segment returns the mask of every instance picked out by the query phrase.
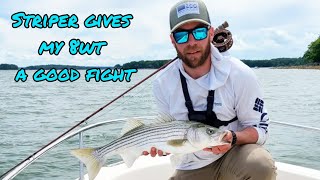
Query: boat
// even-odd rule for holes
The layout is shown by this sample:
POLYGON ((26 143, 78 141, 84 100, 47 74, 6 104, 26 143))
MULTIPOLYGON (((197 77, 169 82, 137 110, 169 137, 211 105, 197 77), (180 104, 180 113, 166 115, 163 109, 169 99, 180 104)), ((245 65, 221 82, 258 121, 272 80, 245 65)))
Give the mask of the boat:
MULTIPOLYGON (((97 176, 95 180, 147 180, 151 179, 156 180, 164 180, 169 178, 173 174, 174 170, 170 163, 170 156, 157 157, 141 156, 135 162, 131 168, 127 168, 123 162, 118 162, 102 168, 97 176)), ((75 136, 79 135, 79 148, 83 148, 83 136, 85 131, 112 123, 123 122, 133 118, 123 118, 121 119, 108 120, 89 125, 73 131, 60 138, 42 150, 32 155, 32 157, 15 167, 5 174, 1 176, 2 180, 8 180, 12 179, 42 156, 61 143, 75 136)), ((277 172, 277 180, 320 180, 320 170, 313 169, 281 162, 276 162, 277 172)), ((312 131, 320 132, 320 128, 311 127, 275 121, 271 121, 271 123, 298 128, 306 129, 312 131)), ((76 180, 85 180, 89 179, 87 174, 84 174, 84 167, 83 163, 79 162, 79 176, 76 180)), ((153 119, 155 116, 145 116, 143 117, 134 117, 138 119, 153 119)))
MULTIPOLYGON (((125 164, 121 163, 102 168, 97 176, 94 180, 128 180, 126 179, 135 180, 166 180, 174 173, 174 168, 171 166, 169 157, 154 157, 146 156, 144 157, 140 157, 135 163, 133 167, 127 168, 125 164)), ((278 162, 276 162, 277 172, 277 180, 320 180, 320 171, 312 169, 294 165, 278 162)), ((86 175, 81 179, 88 180, 88 175, 86 175)))

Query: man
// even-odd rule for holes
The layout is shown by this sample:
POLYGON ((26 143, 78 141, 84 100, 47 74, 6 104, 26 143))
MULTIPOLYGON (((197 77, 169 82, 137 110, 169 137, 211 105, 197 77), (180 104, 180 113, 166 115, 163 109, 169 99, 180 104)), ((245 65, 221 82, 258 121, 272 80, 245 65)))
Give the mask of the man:
MULTIPOLYGON (((276 169, 272 157, 262 146, 267 138, 269 119, 265 108, 260 85, 253 71, 239 60, 226 54, 222 55, 211 43, 215 34, 205 4, 199 0, 182 0, 171 8, 170 15, 171 40, 177 52, 179 59, 161 71, 154 82, 154 94, 160 111, 171 115, 176 119, 197 121, 217 127, 223 130, 228 130, 228 134, 224 138, 229 144, 205 149, 195 153, 186 155, 181 163, 176 167, 176 171, 171 180, 189 180, 193 179, 208 180, 216 179, 223 180, 241 180, 245 179, 262 180, 276 179, 276 169)), ((151 148, 151 156, 162 155, 163 151, 151 148)), ((145 156, 150 153, 144 152, 145 156)))

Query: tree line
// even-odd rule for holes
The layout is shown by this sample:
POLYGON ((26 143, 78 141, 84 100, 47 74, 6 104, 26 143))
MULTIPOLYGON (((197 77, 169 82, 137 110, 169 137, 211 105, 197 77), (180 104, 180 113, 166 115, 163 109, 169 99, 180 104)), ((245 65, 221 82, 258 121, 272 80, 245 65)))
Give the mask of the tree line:
MULTIPOLYGON (((300 57, 301 58, 279 58, 268 60, 241 60, 250 67, 272 67, 291 66, 295 66, 304 65, 305 63, 304 59, 300 57)), ((134 61, 127 63, 123 64, 122 66, 119 64, 114 67, 117 68, 122 68, 127 69, 131 68, 144 69, 155 69, 159 68, 163 65, 169 61, 170 60, 143 60, 141 61, 134 61)))
POLYGON ((0 64, 0 70, 18 70, 18 66, 13 64, 0 64))
MULTIPOLYGON (((276 67, 291 66, 312 65, 319 65, 320 63, 320 36, 314 41, 309 44, 308 49, 304 54, 303 57, 295 58, 278 58, 267 60, 241 60, 250 67, 276 67)), ((122 65, 118 64, 114 67, 121 68, 119 67, 126 68, 135 68, 139 69, 143 68, 145 69, 152 68, 152 69, 161 67, 163 65, 169 61, 169 60, 144 60, 140 61, 133 61, 122 65)))
MULTIPOLYGON (((250 67, 272 67, 291 66, 295 66, 304 65, 305 63, 304 59, 302 58, 275 58, 277 59, 265 60, 241 60, 250 67)), ((117 64, 114 68, 133 69, 131 68, 140 69, 155 69, 159 68, 163 65, 169 61, 170 60, 142 60, 140 61, 134 61, 127 63, 122 64, 124 65, 117 64)), ((24 68, 24 69, 29 70, 37 70, 41 68, 48 70, 53 68, 57 69, 57 70, 66 68, 70 69, 71 68, 79 70, 83 69, 98 68, 104 69, 109 68, 113 68, 111 67, 94 67, 80 66, 60 65, 38 65, 34 66, 29 66, 24 68)), ((20 68, 16 65, 10 64, 0 64, 0 70, 17 70, 20 68)))

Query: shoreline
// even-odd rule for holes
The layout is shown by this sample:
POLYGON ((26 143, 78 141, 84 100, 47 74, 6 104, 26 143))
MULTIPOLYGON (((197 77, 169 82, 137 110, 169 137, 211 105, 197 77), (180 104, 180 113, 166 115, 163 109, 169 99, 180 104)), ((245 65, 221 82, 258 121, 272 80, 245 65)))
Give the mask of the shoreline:
POLYGON ((311 69, 320 70, 320 65, 314 65, 316 66, 308 65, 301 65, 299 66, 288 66, 276 67, 272 67, 272 69, 311 69))

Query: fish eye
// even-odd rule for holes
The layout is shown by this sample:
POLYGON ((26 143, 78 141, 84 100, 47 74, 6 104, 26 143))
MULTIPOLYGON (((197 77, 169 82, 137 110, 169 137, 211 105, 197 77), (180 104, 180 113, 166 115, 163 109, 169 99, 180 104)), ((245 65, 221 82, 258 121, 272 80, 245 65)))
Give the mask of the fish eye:
POLYGON ((214 131, 216 130, 207 128, 206 133, 210 135, 214 134, 216 132, 214 131))

